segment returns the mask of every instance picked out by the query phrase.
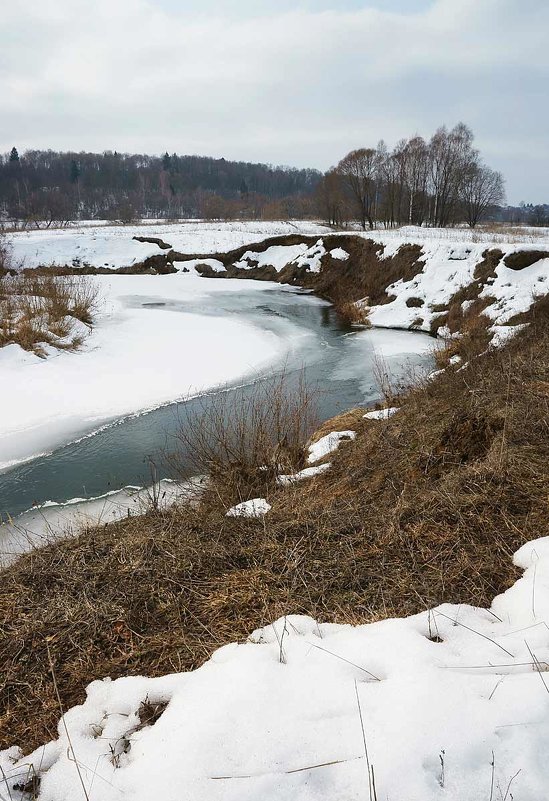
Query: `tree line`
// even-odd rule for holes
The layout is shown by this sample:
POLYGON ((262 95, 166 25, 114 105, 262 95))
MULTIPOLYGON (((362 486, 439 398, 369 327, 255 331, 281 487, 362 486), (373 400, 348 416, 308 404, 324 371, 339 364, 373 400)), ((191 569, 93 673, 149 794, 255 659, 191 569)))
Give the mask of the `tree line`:
POLYGON ((357 222, 365 229, 379 226, 392 227, 407 224, 443 227, 464 222, 473 228, 483 219, 541 224, 548 219, 547 206, 503 207, 505 192, 503 175, 486 165, 474 143, 473 132, 462 122, 452 128, 440 127, 428 141, 417 135, 399 141, 391 151, 382 139, 376 146, 353 150, 324 174, 319 171, 166 153, 162 156, 134 155, 108 151, 101 154, 31 150, 20 156, 16 148, 0 158, 0 219, 21 221, 26 225, 47 226, 79 219, 109 219, 129 222, 138 218, 274 219, 319 218, 339 228, 357 222))
POLYGON ((165 153, 162 157, 119 153, 108 151, 101 154, 30 150, 20 155, 15 147, 10 152, 0 157, 0 215, 8 220, 17 220, 35 226, 59 224, 79 219, 109 219, 129 222, 137 218, 250 217, 311 214, 310 200, 322 176, 322 172, 312 169, 299 169, 195 156, 184 156, 165 153))
POLYGON ((474 228, 492 207, 500 206, 505 201, 504 180, 500 173, 489 168, 483 161, 478 150, 473 145, 473 133, 465 124, 460 123, 452 129, 440 127, 428 142, 419 136, 401 140, 390 152, 383 140, 374 148, 363 148, 351 151, 326 173, 317 189, 325 217, 334 225, 341 225, 350 219, 358 220, 363 229, 373 228, 380 223, 387 227, 408 224, 443 227, 464 221, 474 228))

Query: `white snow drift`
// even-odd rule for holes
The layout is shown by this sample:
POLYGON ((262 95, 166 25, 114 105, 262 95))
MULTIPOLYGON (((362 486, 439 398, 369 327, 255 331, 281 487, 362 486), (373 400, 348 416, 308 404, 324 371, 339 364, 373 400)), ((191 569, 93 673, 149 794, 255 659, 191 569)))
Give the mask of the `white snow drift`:
POLYGON ((271 505, 263 498, 255 498, 240 503, 231 508, 227 511, 226 516, 233 517, 240 517, 255 518, 263 516, 271 510, 271 505))

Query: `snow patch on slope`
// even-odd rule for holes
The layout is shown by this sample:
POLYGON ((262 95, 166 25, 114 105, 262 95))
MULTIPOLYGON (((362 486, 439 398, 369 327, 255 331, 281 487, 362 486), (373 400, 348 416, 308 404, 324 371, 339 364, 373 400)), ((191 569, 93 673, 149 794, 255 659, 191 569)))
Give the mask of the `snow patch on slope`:
POLYGON ((308 447, 309 453, 307 460, 307 464, 313 464, 339 448, 341 441, 356 439, 356 432, 349 430, 344 431, 331 432, 308 447))

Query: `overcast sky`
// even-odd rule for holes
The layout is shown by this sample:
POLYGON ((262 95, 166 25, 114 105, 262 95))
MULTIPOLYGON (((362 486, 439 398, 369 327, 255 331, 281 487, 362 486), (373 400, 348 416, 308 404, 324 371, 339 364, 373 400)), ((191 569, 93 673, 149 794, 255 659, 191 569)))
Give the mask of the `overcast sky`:
POLYGON ((159 153, 168 151, 327 169, 352 148, 373 145, 382 137, 392 146, 399 138, 417 133, 428 136, 441 124, 452 125, 461 120, 471 126, 487 162, 506 176, 509 201, 549 202, 549 44, 549 0, 267 0, 12 0, 2 8, 0 26, 0 150, 31 148, 159 153))

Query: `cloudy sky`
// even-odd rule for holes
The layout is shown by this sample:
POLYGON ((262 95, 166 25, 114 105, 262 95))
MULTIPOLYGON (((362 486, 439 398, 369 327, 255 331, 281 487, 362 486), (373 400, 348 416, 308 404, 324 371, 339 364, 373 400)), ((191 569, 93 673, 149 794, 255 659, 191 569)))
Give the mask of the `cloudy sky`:
POLYGON ((374 144, 382 137, 390 144, 416 132, 428 137, 438 125, 463 120, 475 130, 477 143, 489 164, 506 175, 509 201, 549 202, 549 45, 549 0, 68 0, 12 0, 2 8, 0 27, 0 150, 38 148, 159 153, 165 150, 326 169, 352 148, 374 144))

